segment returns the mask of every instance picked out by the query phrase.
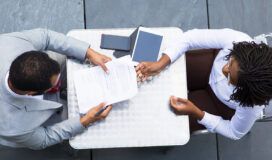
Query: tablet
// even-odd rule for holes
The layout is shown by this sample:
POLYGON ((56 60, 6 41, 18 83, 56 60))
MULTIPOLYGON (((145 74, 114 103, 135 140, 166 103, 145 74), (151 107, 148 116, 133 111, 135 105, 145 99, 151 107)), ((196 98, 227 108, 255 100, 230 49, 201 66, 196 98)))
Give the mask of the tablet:
POLYGON ((132 48, 132 60, 136 62, 141 62, 145 61, 156 62, 158 59, 160 51, 161 45, 163 38, 163 36, 153 32, 150 29, 142 27, 140 27, 131 35, 132 40, 134 37, 135 41, 131 40, 132 44, 131 50, 132 48))
POLYGON ((102 34, 101 39, 101 41, 100 48, 104 49, 119 50, 126 51, 130 51, 130 37, 114 35, 104 34, 102 34))

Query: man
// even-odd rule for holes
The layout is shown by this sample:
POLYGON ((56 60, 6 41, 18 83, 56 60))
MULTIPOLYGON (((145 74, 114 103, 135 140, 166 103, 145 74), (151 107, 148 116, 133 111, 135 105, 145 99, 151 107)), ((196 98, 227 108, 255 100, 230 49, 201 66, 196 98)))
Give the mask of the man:
POLYGON ((0 35, 0 55, 1 53, 0 74, 0 144, 5 146, 16 147, 25 147, 33 149, 42 149, 60 142, 78 134, 84 132, 85 128, 91 124, 106 117, 111 110, 111 106, 98 116, 94 115, 105 105, 103 103, 95 107, 91 106, 89 112, 85 115, 81 117, 71 118, 55 124, 50 125, 46 125, 46 121, 59 110, 61 109, 62 104, 56 102, 45 100, 41 96, 59 84, 60 68, 59 64, 42 51, 49 50, 54 51, 70 57, 74 57, 81 61, 83 61, 87 59, 93 63, 102 67, 104 71, 107 71, 105 63, 111 60, 110 58, 98 53, 91 49, 87 43, 80 41, 56 32, 44 29, 36 29, 31 30, 0 35))
MULTIPOLYGON (((229 29, 195 29, 186 32, 181 35, 177 35, 175 44, 168 46, 164 53, 165 53, 158 62, 144 62, 138 65, 136 69, 139 77, 144 80, 149 76, 156 75, 168 65, 173 62, 187 51, 191 49, 218 49, 220 50, 214 60, 209 77, 209 84, 206 85, 212 89, 211 94, 216 96, 223 105, 228 109, 235 110, 235 114, 229 119, 223 119, 221 115, 216 115, 215 111, 211 109, 209 105, 203 103, 197 106, 189 100, 176 97, 170 97, 170 104, 177 114, 184 114, 190 116, 190 126, 201 125, 205 126, 209 131, 218 133, 229 138, 236 140, 242 138, 251 128, 256 120, 261 118, 264 106, 267 105, 272 96, 272 49, 263 43, 259 44, 254 43, 251 37, 244 33, 229 29), (215 113, 207 112, 207 108, 215 113)), ((206 79, 206 76, 198 80, 206 79)), ((197 72, 189 74, 199 74, 197 72)), ((202 66, 202 68, 208 66, 202 66)))

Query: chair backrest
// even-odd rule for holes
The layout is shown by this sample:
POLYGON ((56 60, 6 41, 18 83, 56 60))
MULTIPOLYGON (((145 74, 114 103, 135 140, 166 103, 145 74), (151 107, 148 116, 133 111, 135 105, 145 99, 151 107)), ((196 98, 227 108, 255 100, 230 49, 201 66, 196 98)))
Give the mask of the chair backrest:
POLYGON ((264 118, 271 117, 272 117, 272 100, 270 100, 269 104, 265 107, 264 112, 264 118))
MULTIPOLYGON (((187 79, 188 95, 188 99, 190 100, 198 106, 203 110, 207 111, 212 114, 221 116, 225 119, 229 119, 234 115, 234 110, 226 106, 221 101, 217 99, 209 85, 209 79, 212 66, 215 58, 220 50, 218 49, 201 49, 197 50, 191 50, 186 53, 186 59, 187 79)), ((190 125, 190 130, 192 135, 197 135, 201 134, 208 133, 204 126, 197 123, 197 120, 192 117, 189 117, 190 125)))
POLYGON ((210 72, 210 67, 211 69, 213 64, 214 59, 218 53, 219 50, 217 49, 201 49, 199 50, 191 50, 187 52, 186 53, 186 59, 187 79, 187 86, 189 91, 200 90, 198 89, 203 89, 207 88, 209 79, 210 72), (206 67, 202 67, 200 66, 208 66, 206 67), (205 77, 205 79, 202 78, 205 77), (205 69, 208 68, 209 68, 209 69, 205 69))
POLYGON ((271 48, 272 44, 272 33, 267 33, 269 34, 261 34, 257 36, 256 36, 253 38, 256 43, 261 43, 262 42, 270 46, 271 48))

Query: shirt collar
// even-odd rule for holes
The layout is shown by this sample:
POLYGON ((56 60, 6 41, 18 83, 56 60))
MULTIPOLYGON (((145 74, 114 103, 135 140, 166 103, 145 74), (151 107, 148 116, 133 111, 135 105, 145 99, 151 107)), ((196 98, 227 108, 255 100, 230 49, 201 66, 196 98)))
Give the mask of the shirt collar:
POLYGON ((7 75, 9 74, 3 74, 6 76, 3 76, 2 75, 0 83, 1 81, 0 88, 1 94, 0 96, 2 100, 6 102, 19 109, 24 109, 27 111, 50 110, 48 109, 57 109, 63 106, 62 105, 62 104, 52 101, 40 99, 41 98, 33 98, 33 96, 31 96, 19 95, 13 92, 10 92, 10 89, 7 85, 6 81, 8 76, 7 75))
POLYGON ((19 98, 30 98, 43 99, 43 95, 34 96, 26 95, 20 95, 11 90, 8 84, 9 73, 8 71, 5 77, 5 85, 8 92, 13 96, 19 98))

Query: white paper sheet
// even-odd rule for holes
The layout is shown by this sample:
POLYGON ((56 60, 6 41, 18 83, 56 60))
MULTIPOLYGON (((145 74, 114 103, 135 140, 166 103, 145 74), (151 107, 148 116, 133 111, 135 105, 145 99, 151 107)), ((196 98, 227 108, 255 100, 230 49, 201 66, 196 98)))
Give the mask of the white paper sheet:
POLYGON ((136 73, 130 56, 124 56, 126 57, 119 58, 107 63, 106 65, 109 70, 109 74, 105 73, 100 66, 90 68, 86 68, 78 71, 74 74, 74 80, 75 88, 78 100, 79 112, 82 114, 86 113, 89 109, 103 102, 107 104, 112 104, 126 100, 131 98, 135 96, 138 92, 137 83, 136 73))

